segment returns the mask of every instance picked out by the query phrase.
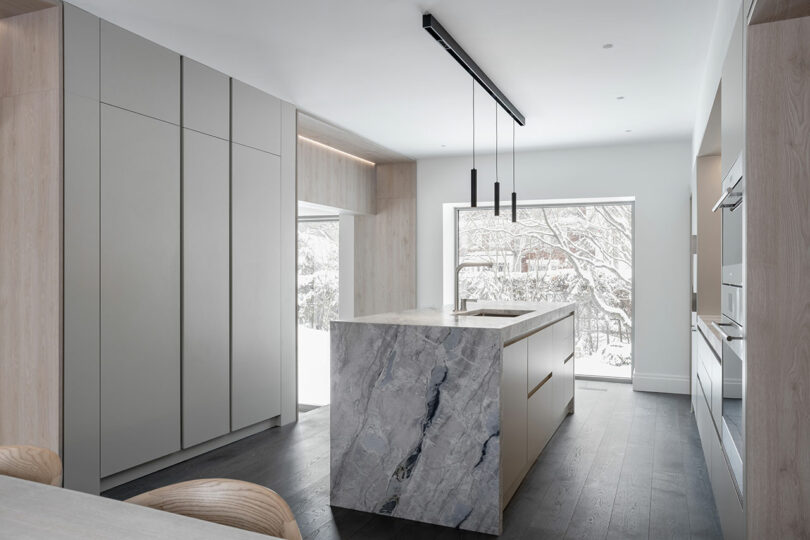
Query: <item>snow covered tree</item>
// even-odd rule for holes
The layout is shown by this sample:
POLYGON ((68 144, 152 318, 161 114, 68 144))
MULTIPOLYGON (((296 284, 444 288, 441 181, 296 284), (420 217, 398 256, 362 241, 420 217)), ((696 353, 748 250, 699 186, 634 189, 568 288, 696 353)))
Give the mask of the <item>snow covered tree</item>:
POLYGON ((298 323, 309 328, 329 331, 329 321, 338 318, 339 257, 338 221, 301 221, 298 227, 298 323))
POLYGON ((614 366, 629 365, 631 361, 633 245, 632 240, 632 206, 628 204, 528 207, 519 209, 517 223, 512 223, 507 216, 494 216, 490 209, 459 210, 458 224, 458 262, 485 260, 494 263, 493 269, 471 269, 463 272, 460 289, 463 296, 483 299, 545 301, 574 301, 578 304, 576 342, 578 354, 586 356, 600 355, 604 362, 614 366))

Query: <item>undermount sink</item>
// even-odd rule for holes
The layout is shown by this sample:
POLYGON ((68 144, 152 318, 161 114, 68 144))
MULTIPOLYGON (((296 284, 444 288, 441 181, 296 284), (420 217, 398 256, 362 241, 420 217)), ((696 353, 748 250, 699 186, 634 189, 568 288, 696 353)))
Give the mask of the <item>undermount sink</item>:
POLYGON ((455 314, 458 316, 485 317, 516 317, 527 314, 532 312, 532 310, 520 310, 498 309, 491 309, 483 308, 455 314))

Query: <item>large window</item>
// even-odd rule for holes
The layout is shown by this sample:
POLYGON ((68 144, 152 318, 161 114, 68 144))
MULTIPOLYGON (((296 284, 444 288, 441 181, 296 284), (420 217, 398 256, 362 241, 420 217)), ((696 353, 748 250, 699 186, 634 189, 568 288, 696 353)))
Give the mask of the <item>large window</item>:
POLYGON ((553 206, 527 206, 519 208, 517 224, 510 221, 508 208, 497 218, 491 208, 457 209, 457 262, 488 261, 495 263, 493 268, 466 269, 460 274, 460 297, 498 300, 571 301, 577 302, 576 335, 576 374, 603 377, 630 378, 632 374, 633 284, 633 203, 553 206))
POLYGON ((330 351, 329 322, 338 318, 339 251, 339 223, 337 218, 303 219, 298 222, 298 372, 298 403, 303 406, 321 406, 329 403, 330 351))

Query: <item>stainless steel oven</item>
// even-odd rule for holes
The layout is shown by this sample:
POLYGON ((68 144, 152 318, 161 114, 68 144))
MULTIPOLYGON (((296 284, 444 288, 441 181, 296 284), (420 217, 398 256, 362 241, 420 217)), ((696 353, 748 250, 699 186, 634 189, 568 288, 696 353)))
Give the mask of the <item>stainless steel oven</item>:
POLYGON ((721 305, 722 313, 742 326, 744 322, 743 296, 742 292, 743 288, 744 215, 745 211, 744 198, 744 182, 742 168, 742 160, 739 156, 722 183, 722 195, 715 205, 713 211, 722 210, 722 294, 721 305))
POLYGON ((743 160, 740 155, 722 182, 722 194, 712 211, 722 211, 722 265, 721 302, 722 322, 712 323, 724 337, 722 351, 722 415, 721 442, 741 499, 743 495, 743 471, 745 451, 745 331, 744 271, 745 255, 745 214, 743 160))

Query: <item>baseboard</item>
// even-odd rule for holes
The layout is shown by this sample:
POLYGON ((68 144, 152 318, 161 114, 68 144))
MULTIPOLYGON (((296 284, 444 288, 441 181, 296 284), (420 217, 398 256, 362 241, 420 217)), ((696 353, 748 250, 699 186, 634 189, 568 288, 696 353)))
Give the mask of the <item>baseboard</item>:
POLYGON ((690 394, 690 380, 688 376, 678 376, 666 374, 656 374, 640 373, 635 369, 633 376, 633 390, 638 391, 680 394, 690 394))
POLYGON ((269 420, 263 421, 217 438, 154 460, 100 479, 100 487, 102 492, 112 488, 197 456, 273 427, 280 426, 280 417, 275 417, 269 420))

